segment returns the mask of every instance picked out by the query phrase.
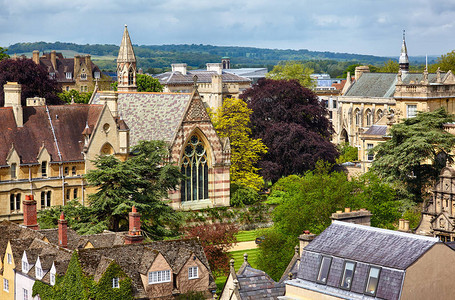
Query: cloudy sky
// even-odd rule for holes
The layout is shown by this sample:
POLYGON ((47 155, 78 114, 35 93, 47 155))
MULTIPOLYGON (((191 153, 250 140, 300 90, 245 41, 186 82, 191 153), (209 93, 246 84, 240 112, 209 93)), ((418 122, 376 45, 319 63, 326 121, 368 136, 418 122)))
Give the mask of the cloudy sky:
POLYGON ((124 0, 79 0, 75 1, 49 0, 0 0, 0 46, 6 46, 19 42, 53 41, 96 44, 120 44, 123 25, 127 24, 133 43, 141 45, 184 44, 200 44, 246 46, 285 49, 303 49, 391 56, 399 55, 403 28, 406 30, 409 55, 441 55, 455 49, 455 0, 324 0, 320 1, 298 0, 124 0))

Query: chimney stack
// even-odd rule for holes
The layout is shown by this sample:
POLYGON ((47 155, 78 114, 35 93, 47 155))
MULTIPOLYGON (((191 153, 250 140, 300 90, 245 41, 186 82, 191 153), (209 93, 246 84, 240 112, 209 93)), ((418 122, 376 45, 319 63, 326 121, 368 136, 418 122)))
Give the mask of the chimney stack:
POLYGON ((34 50, 33 53, 32 59, 34 63, 39 65, 39 53, 41 53, 37 50, 34 50))
POLYGON ((141 233, 141 230, 140 213, 138 213, 135 207, 133 205, 132 210, 129 214, 129 231, 127 235, 125 237, 125 244, 131 244, 142 243, 142 242, 144 238, 141 233))
POLYGON ((52 50, 50 54, 51 60, 52 65, 55 72, 57 71, 56 55, 56 51, 54 50, 52 50))
POLYGON ((33 195, 26 195, 24 200, 23 203, 23 207, 24 225, 28 228, 35 230, 36 230, 40 229, 37 223, 37 217, 36 202, 33 195))
POLYGON ((206 64, 207 68, 207 71, 213 71, 217 73, 219 75, 223 74, 222 73, 222 64, 220 63, 208 63, 206 64))
POLYGON ((4 107, 12 107, 17 127, 23 127, 23 112, 21 102, 21 85, 16 82, 7 82, 4 86, 4 107))
POLYGON ((181 63, 179 64, 171 64, 172 70, 172 72, 179 72, 183 75, 187 75, 187 64, 185 63, 181 63))
POLYGON ((62 212, 58 221, 58 230, 59 242, 59 246, 66 248, 67 248, 67 222, 64 217, 64 213, 62 212))
POLYGON ((369 66, 357 66, 355 69, 355 79, 356 81, 361 77, 363 73, 369 73, 370 71, 369 66))
POLYGON ((303 252, 303 249, 318 235, 310 233, 310 231, 306 230, 303 234, 298 237, 299 241, 299 250, 300 256, 303 252))
POLYGON ((351 223, 370 226, 371 215, 372 216, 371 212, 365 209, 361 209, 357 211, 353 211, 352 212, 350 208, 345 208, 344 212, 342 211, 336 211, 336 213, 332 213, 331 217, 329 217, 333 220, 336 220, 351 223))

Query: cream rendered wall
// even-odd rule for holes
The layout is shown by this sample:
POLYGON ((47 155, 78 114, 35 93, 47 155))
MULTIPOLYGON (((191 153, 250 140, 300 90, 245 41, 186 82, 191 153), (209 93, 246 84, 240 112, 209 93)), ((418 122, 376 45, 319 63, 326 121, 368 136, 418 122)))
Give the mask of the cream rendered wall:
POLYGON ((431 299, 453 299, 454 286, 453 283, 453 274, 455 263, 455 252, 443 243, 436 244, 414 263, 414 264, 407 268, 404 280, 401 299, 405 300, 408 299, 418 300, 431 299))

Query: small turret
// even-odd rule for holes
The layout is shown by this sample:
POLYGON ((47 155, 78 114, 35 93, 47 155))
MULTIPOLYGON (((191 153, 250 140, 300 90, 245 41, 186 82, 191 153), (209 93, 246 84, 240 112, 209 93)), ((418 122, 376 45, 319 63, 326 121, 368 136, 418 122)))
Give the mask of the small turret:
POLYGON ((408 72, 409 70, 409 61, 405 39, 405 30, 403 30, 403 40, 402 44, 400 57, 399 60, 399 65, 401 71, 402 69, 402 72, 408 72))

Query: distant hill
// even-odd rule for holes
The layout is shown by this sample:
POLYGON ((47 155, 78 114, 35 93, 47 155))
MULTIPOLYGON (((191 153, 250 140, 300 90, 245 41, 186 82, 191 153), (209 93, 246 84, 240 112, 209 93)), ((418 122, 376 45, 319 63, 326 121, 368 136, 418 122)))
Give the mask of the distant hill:
MULTIPOLYGON (((146 70, 151 68, 156 69, 161 69, 169 68, 172 63, 187 63, 189 67, 198 68, 204 67, 207 62, 219 62, 223 56, 227 56, 231 58, 231 67, 271 67, 281 61, 294 60, 304 61, 315 60, 333 60, 339 62, 354 62, 377 65, 386 61, 391 58, 367 55, 327 52, 310 51, 305 49, 299 50, 287 50, 245 47, 198 45, 193 44, 191 45, 134 45, 135 53, 138 60, 138 66, 146 70)), ((103 69, 112 70, 116 69, 115 62, 118 52, 119 46, 113 45, 102 45, 98 44, 92 45, 81 45, 70 43, 54 42, 56 43, 37 42, 33 43, 18 43, 9 46, 7 53, 11 55, 16 54, 24 54, 30 57, 33 50, 36 50, 48 52, 52 50, 60 51, 64 50, 65 55, 69 57, 68 53, 83 53, 92 55, 94 61, 103 69)))

